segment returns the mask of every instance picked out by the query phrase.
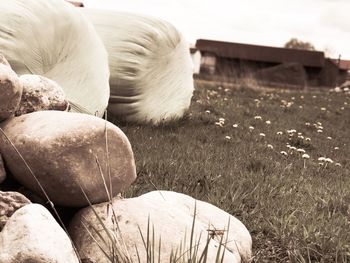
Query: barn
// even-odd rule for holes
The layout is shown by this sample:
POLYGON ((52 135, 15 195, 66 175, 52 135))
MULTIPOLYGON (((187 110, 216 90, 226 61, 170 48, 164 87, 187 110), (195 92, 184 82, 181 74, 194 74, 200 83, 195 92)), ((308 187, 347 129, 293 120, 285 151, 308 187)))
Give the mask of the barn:
POLYGON ((201 53, 201 64, 200 71, 198 75, 199 78, 232 81, 243 78, 253 78, 265 85, 273 86, 282 84, 300 88, 315 86, 333 87, 340 83, 346 79, 347 71, 338 66, 333 60, 326 58, 324 53, 319 51, 300 50, 266 46, 227 42, 202 39, 196 41, 196 47, 201 53))

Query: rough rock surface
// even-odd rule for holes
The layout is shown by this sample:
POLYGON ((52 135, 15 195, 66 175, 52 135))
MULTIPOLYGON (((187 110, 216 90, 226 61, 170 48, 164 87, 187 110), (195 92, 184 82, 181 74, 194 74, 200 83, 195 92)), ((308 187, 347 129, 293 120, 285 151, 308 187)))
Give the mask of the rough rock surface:
POLYGON ((22 91, 22 87, 20 83, 17 74, 6 64, 7 60, 4 64, 0 62, 0 95, 1 93, 0 100, 0 121, 4 120, 4 119, 8 118, 14 114, 19 104, 21 97, 22 91))
POLYGON ((72 245, 67 235, 54 219, 50 213, 42 206, 37 204, 30 204, 21 208, 14 213, 0 233, 0 262, 3 263, 32 262, 39 263, 78 263, 79 261, 75 253, 72 245))
POLYGON ((63 111, 68 110, 69 104, 65 99, 65 95, 63 89, 55 82, 45 77, 38 75, 34 75, 26 74, 19 77, 19 79, 22 85, 23 89, 22 95, 19 107, 16 111, 15 115, 18 116, 28 113, 36 111, 47 110, 58 110, 63 111))
POLYGON ((4 192, 0 191, 0 231, 2 230, 6 223, 13 214, 15 211, 24 206, 31 203, 25 196, 17 192, 4 192))
MULTIPOLYGON (((155 253, 155 258, 158 258, 159 240, 161 236, 161 249, 160 262, 169 262, 171 251, 179 248, 181 241, 183 251, 187 251, 189 247, 194 212, 196 202, 196 213, 194 231, 194 242, 199 242, 199 254, 203 251, 209 236, 208 258, 207 262, 215 262, 217 250, 220 245, 220 240, 223 234, 223 243, 227 241, 226 246, 220 248, 225 251, 224 263, 248 262, 251 258, 252 239, 247 229, 239 220, 220 209, 208 203, 196 200, 183 194, 165 191, 154 191, 135 198, 127 199, 113 199, 114 218, 118 223, 122 239, 118 231, 114 231, 119 242, 124 242, 132 260, 137 261, 136 245, 141 259, 146 259, 146 253, 139 230, 140 227, 145 240, 147 236, 148 217, 150 221, 150 228, 151 240, 153 240, 152 233, 154 227, 155 253), (186 238, 186 243, 184 246, 184 238, 186 238)), ((94 231, 92 226, 99 231, 105 240, 109 240, 103 228, 96 217, 91 207, 87 207, 78 212, 71 222, 69 229, 70 234, 77 248, 81 258, 88 258, 99 263, 109 262, 83 225, 82 222, 86 223, 98 242, 106 249, 94 231)), ((106 203, 93 206, 106 227, 113 232, 114 227, 111 208, 106 203)), ((187 262, 185 257, 180 262, 187 262)))
POLYGON ((0 185, 6 178, 6 171, 4 166, 3 159, 0 153, 0 185))
MULTIPOLYGON (((39 111, 13 118, 1 123, 1 127, 21 154, 53 202, 63 206, 83 206, 89 204, 82 193, 80 186, 82 187, 92 203, 99 203, 109 200, 104 185, 104 179, 108 187, 112 186, 113 195, 118 194, 131 184, 136 177, 134 158, 130 143, 125 135, 118 127, 100 118, 85 114, 73 113, 58 111, 39 111)), ((16 179, 26 187, 36 193, 42 195, 41 190, 21 158, 4 136, 0 136, 0 150, 3 155, 6 165, 16 179)))

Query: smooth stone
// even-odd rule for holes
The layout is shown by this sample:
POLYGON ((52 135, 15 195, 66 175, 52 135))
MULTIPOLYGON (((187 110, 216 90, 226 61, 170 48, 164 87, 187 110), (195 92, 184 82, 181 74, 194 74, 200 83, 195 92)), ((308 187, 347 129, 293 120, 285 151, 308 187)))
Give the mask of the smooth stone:
MULTIPOLYGON (((69 226, 69 233, 81 257, 89 259, 98 263, 105 263, 109 262, 91 236, 91 232, 103 249, 108 250, 94 230, 95 228, 110 246, 111 242, 93 210, 95 210, 107 229, 116 235, 117 244, 124 244, 126 249, 122 249, 124 245, 119 246, 120 251, 128 251, 131 260, 138 262, 136 246, 142 262, 146 262, 146 252, 139 229, 140 229, 145 240, 147 240, 147 230, 149 221, 150 241, 155 240, 154 247, 155 258, 158 258, 159 241, 161 237, 161 249, 160 262, 169 262, 170 256, 182 242, 182 251, 189 251, 193 217, 196 204, 196 216, 195 220, 193 245, 199 243, 199 255, 203 251, 209 237, 208 255, 207 262, 215 262, 217 250, 220 245, 220 239, 223 234, 223 243, 227 242, 226 246, 221 245, 221 252, 225 250, 225 256, 223 262, 229 263, 250 262, 252 253, 252 241, 249 231, 238 219, 222 210, 208 203, 194 199, 184 194, 166 191, 154 191, 135 198, 127 199, 113 198, 113 211, 108 203, 100 204, 85 208, 76 214, 69 226), (113 220, 118 222, 119 232, 113 230, 116 226, 113 220), (89 228, 89 233, 84 224, 89 228), (155 233, 153 238, 153 228, 155 233)), ((188 258, 181 258, 180 262, 187 262, 188 258)), ((182 253, 178 250, 178 255, 182 253)))
POLYGON ((78 207, 90 204, 83 194, 80 187, 83 188, 91 203, 100 203, 109 200, 104 182, 105 181, 109 190, 112 185, 112 197, 123 191, 136 179, 135 163, 131 146, 126 136, 118 127, 107 121, 91 115, 58 111, 38 111, 9 119, 1 124, 0 126, 18 151, 18 153, 4 136, 0 136, 0 150, 3 155, 6 165, 15 178, 23 185, 37 194, 43 196, 43 192, 25 164, 18 154, 20 153, 50 198, 53 203, 64 206, 73 206, 78 207))
POLYGON ((21 100, 22 88, 17 75, 7 64, 0 63, 0 95, 1 93, 0 100, 0 121, 4 120, 12 116, 15 112, 21 100))
POLYGON ((0 232, 6 224, 9 219, 15 212, 17 210, 22 207, 31 203, 25 196, 17 192, 11 192, 13 191, 6 192, 0 191, 0 232))
POLYGON ((19 78, 23 88, 22 96, 20 102, 19 107, 16 111, 15 115, 18 116, 28 113, 37 111, 46 110, 56 110, 65 111, 69 109, 69 104, 67 100, 65 100, 65 95, 63 90, 56 82, 49 79, 45 77, 38 75, 25 74, 19 78))
POLYGON ((36 204, 30 204, 21 208, 14 213, 0 233, 0 263, 15 263, 19 262, 36 263, 78 263, 79 261, 71 242, 68 236, 58 224, 49 212, 43 206, 36 204))

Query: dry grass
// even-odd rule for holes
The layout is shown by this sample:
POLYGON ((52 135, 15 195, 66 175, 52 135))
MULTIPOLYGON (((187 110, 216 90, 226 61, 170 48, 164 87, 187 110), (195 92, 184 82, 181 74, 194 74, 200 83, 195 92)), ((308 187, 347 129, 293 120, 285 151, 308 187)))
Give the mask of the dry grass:
POLYGON ((138 178, 125 196, 136 196, 154 189, 178 191, 211 203, 225 210, 240 219, 250 231, 253 238, 254 262, 350 262, 350 256, 350 125, 350 97, 319 90, 306 92, 298 91, 263 90, 259 91, 244 87, 222 86, 212 83, 198 81, 191 108, 186 117, 181 121, 156 127, 116 123, 125 132, 132 144, 137 164, 138 178), (302 148, 311 158, 302 158, 303 153, 302 148), (330 158, 319 162, 320 157, 330 158))

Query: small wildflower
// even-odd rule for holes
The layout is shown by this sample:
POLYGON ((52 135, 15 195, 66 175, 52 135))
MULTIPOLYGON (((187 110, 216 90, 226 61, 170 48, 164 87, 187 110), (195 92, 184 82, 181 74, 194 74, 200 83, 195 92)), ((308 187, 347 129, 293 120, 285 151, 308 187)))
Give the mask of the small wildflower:
POLYGON ((304 136, 300 135, 301 136, 297 136, 299 137, 297 138, 304 139, 304 136))
POLYGON ((283 133, 282 131, 279 131, 275 134, 280 135, 284 134, 283 133))
POLYGON ((339 147, 335 146, 337 147, 334 147, 334 150, 339 150, 339 147))
POLYGON ((231 137, 229 136, 225 136, 225 139, 230 140, 231 140, 231 137))
POLYGON ((232 126, 235 128, 239 127, 238 126, 238 124, 233 124, 232 126))
POLYGON ((270 122, 272 121, 268 120, 264 122, 269 125, 272 123, 270 122))
POLYGON ((300 105, 299 108, 302 109, 303 109, 303 106, 300 105))
POLYGON ((318 163, 318 165, 323 166, 325 164, 321 163, 318 163))
POLYGON ((305 152, 302 156, 303 159, 309 159, 311 157, 307 154, 305 152))
POLYGON ((222 127, 223 127, 223 123, 221 122, 215 122, 215 125, 222 127))
POLYGON ((306 126, 310 126, 311 124, 308 122, 305 123, 306 126))
POLYGON ((322 126, 322 123, 320 122, 316 122, 317 125, 322 126))
POLYGON ((342 107, 339 109, 343 110, 346 108, 342 107))
POLYGON ((306 136, 305 141, 311 141, 311 140, 308 136, 307 138, 306 136))
POLYGON ((253 126, 249 126, 249 130, 254 130, 254 127, 253 126))
POLYGON ((332 163, 333 163, 333 160, 329 158, 325 158, 325 162, 332 163))
POLYGON ((290 146, 289 147, 287 146, 290 150, 297 150, 297 148, 293 146, 288 145, 290 146))
POLYGON ((259 99, 254 99, 255 102, 260 102, 259 99))
POLYGON ((262 117, 260 116, 255 116, 254 119, 261 120, 262 120, 262 117))
POLYGON ((302 95, 299 97, 302 99, 304 99, 304 96, 302 95))
POLYGON ((274 148, 273 145, 269 144, 268 143, 267 148, 272 149, 274 148))
POLYGON ((332 137, 328 136, 330 137, 327 137, 328 140, 332 140, 332 137))
POLYGON ((339 163, 335 163, 335 166, 341 167, 341 164, 339 163))
POLYGON ((211 113, 210 110, 206 110, 205 113, 210 114, 211 113))
POLYGON ((292 130, 287 130, 287 133, 291 134, 296 132, 296 130, 294 129, 290 129, 292 130))
POLYGON ((322 162, 326 160, 326 158, 324 157, 320 157, 319 156, 318 161, 322 161, 322 162))
POLYGON ((320 129, 316 131, 318 132, 316 133, 322 133, 324 131, 320 129))
POLYGON ((298 136, 301 136, 303 134, 300 132, 298 132, 298 136))
POLYGON ((317 98, 317 96, 315 95, 313 95, 312 98, 317 98))
POLYGON ((305 153, 305 150, 300 148, 296 150, 298 151, 297 152, 305 153))
POLYGON ((220 123, 221 122, 225 122, 225 119, 223 118, 219 118, 220 123))
POLYGON ((324 107, 319 108, 322 110, 320 111, 326 111, 326 108, 324 107))
POLYGON ((288 152, 283 151, 280 152, 280 153, 285 156, 289 155, 286 153, 288 152))
POLYGON ((265 137, 265 134, 264 133, 260 133, 259 136, 264 137, 265 137))

